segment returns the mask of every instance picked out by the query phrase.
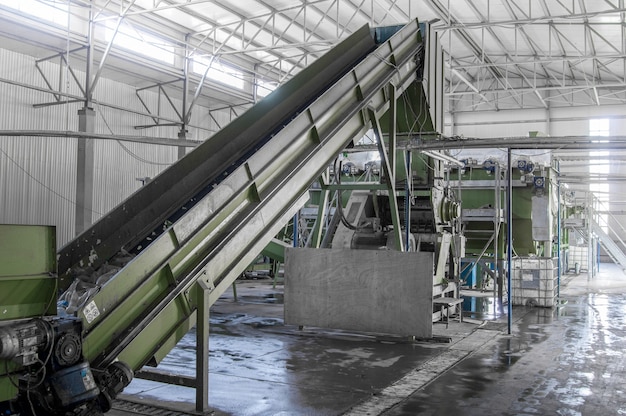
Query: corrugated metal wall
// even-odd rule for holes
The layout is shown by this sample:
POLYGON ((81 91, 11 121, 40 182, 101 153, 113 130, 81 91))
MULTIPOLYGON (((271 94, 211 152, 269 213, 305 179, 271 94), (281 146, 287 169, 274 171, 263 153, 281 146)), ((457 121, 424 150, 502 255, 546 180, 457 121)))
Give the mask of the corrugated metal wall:
MULTIPOLYGON (((77 138, 0 137, 0 223, 56 225, 57 229, 58 247, 72 239, 75 233, 75 207, 77 138)), ((95 140, 93 217, 94 221, 118 204, 142 185, 136 178, 153 177, 177 160, 178 150, 174 147, 107 140, 95 140)), ((79 102, 36 108, 32 104, 54 101, 54 97, 50 94, 0 82, 0 130, 77 130, 79 102)), ((177 138, 177 127, 161 127, 136 131, 133 126, 149 124, 153 121, 144 116, 96 105, 95 132, 106 134, 140 135, 177 138)), ((0 77, 26 84, 46 88, 45 82, 36 69, 34 57, 0 49, 0 77)), ((134 93, 136 88, 103 77, 99 83, 94 95, 96 100, 146 112, 134 93)), ((193 114, 192 123, 212 130, 218 129, 214 121, 207 115, 207 108, 197 107, 193 114)), ((59 64, 51 62, 41 62, 40 66, 53 85, 58 85, 59 64)), ((157 108, 158 95, 151 91, 144 91, 141 96, 152 110, 157 108)), ((191 128, 189 136, 193 139, 206 139, 210 133, 205 130, 191 128)), ((177 118, 174 110, 165 105, 162 97, 162 116, 177 118)), ((231 119, 227 111, 222 114, 213 114, 223 126, 231 119)), ((67 91, 72 94, 81 95, 78 88, 72 80, 67 91)), ((84 79, 84 73, 74 68, 79 79, 84 79)), ((173 100, 176 106, 180 106, 180 102, 173 100)))
MULTIPOLYGON (((58 138, 15 137, 0 137, 0 223, 56 225, 57 229, 57 242, 67 241, 74 233, 75 187, 76 159, 76 139, 58 138)), ((37 129, 66 130, 68 125, 77 125, 76 111, 68 112, 65 105, 34 109, 32 104, 51 101, 53 96, 40 92, 0 82, 0 95, 2 103, 0 114, 0 129, 37 129)), ((0 49, 0 76, 19 82, 40 87, 46 86, 41 75, 37 72, 32 57, 0 49)))

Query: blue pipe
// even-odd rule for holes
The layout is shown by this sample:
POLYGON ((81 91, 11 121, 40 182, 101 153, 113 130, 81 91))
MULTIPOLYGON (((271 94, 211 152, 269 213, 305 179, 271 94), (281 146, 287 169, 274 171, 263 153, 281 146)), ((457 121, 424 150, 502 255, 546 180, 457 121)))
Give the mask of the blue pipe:
POLYGON ((297 247, 299 246, 298 235, 298 219, 299 217, 298 212, 294 215, 293 220, 293 247, 297 247))

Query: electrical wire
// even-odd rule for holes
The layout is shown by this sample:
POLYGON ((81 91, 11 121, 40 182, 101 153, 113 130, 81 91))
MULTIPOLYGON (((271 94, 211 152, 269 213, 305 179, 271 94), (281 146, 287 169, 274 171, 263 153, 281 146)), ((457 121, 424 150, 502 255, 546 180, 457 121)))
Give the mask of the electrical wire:
POLYGON ((130 155, 132 157, 137 160, 147 164, 159 166, 169 166, 173 164, 171 163, 154 162, 143 158, 140 156, 134 153, 124 145, 121 141, 117 140, 116 141, 124 151, 130 155))
POLYGON ((26 393, 27 399, 30 406, 30 409, 32 413, 32 416, 37 416, 37 414, 34 408, 34 406, 30 397, 30 391, 29 389, 26 393))
POLYGON ((43 374, 41 378, 38 383, 33 386, 30 385, 30 382, 27 386, 26 390, 33 390, 40 386, 45 380, 47 371, 46 372, 46 367, 50 361, 55 345, 54 329, 51 323, 45 320, 40 320, 49 326, 50 342, 48 349, 48 353, 46 357, 45 361, 41 361, 41 359, 37 358, 37 362, 41 364, 41 368, 33 374, 37 375, 39 372, 43 371, 43 374))
POLYGON ((46 312, 52 305, 55 300, 58 300, 55 291, 52 291, 52 295, 50 298, 50 299, 46 305, 46 307, 43 311, 40 317, 42 318, 45 316, 46 312))
POLYGON ((29 375, 37 377, 41 372, 41 375, 35 384, 31 384, 30 380, 27 381, 25 389, 22 387, 11 378, 11 376, 19 373, 9 371, 8 366, 8 360, 5 360, 5 373, 11 385, 20 391, 25 391, 28 403, 33 416, 37 415, 30 393, 42 385, 46 379, 47 373, 46 367, 50 361, 55 344, 54 335, 54 329, 49 321, 42 320, 45 324, 49 326, 49 333, 51 338, 45 362, 38 358, 35 361, 42 366, 36 371, 29 375))
MULTIPOLYGON (((11 162, 19 169, 27 175, 27 176, 53 194, 66 201, 77 207, 83 208, 84 209, 85 207, 57 192, 36 178, 32 175, 16 161, 7 154, 4 150, 0 148, 0 152, 11 162)), ((92 209, 88 209, 93 213, 100 215, 102 215, 101 213, 92 209)))
MULTIPOLYGON (((123 150, 133 158, 143 163, 159 166, 169 166, 173 164, 171 163, 156 162, 148 160, 134 153, 128 148, 119 140, 115 140, 123 150)), ((105 118, 101 110, 98 113, 103 121, 108 130, 109 130, 110 134, 114 135, 115 134, 105 118)))
POLYGON ((16 375, 20 373, 14 372, 10 372, 8 366, 9 360, 4 360, 5 372, 5 374, 11 385, 17 389, 20 389, 19 385, 12 379, 11 380, 11 375, 16 375))
MULTIPOLYGON (((337 213, 339 216, 340 220, 345 227, 351 230, 357 230, 357 227, 349 222, 346 218, 344 214, 343 207, 342 192, 339 188, 337 191, 338 202, 337 200, 337 213)), ((338 156, 333 163, 333 167, 335 174, 335 181, 339 186, 341 183, 340 177, 341 175, 341 161, 339 164, 339 171, 337 170, 337 166, 338 156)))

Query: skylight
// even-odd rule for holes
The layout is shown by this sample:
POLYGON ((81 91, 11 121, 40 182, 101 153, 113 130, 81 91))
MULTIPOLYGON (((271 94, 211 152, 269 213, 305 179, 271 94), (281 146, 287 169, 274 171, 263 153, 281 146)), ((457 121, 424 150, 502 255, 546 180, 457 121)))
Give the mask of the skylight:
MULTIPOLYGON (((173 45, 169 44, 164 40, 133 28, 123 24, 119 28, 114 40, 114 45, 127 50, 141 54, 147 57, 153 58, 173 66, 175 57, 173 45)), ((108 43, 113 38, 116 22, 110 20, 107 24, 105 32, 105 39, 108 43)))
POLYGON ((610 123, 609 119, 589 119, 589 136, 609 136, 610 130, 610 123))
POLYGON ((211 79, 238 89, 244 89, 244 84, 243 73, 230 65, 224 64, 214 59, 211 62, 211 58, 202 56, 194 56, 192 59, 191 71, 200 75, 204 74, 208 66, 210 66, 207 73, 207 77, 211 79))
POLYGON ((69 7, 68 3, 60 2, 46 2, 34 0, 0 0, 0 4, 44 20, 66 27, 68 26, 68 13, 69 7))
MULTIPOLYGON (((609 151, 589 151, 590 158, 589 163, 589 172, 591 177, 597 180, 604 177, 610 173, 610 164, 606 164, 602 163, 603 159, 609 157, 609 151), (596 157, 600 159, 592 159, 596 157)), ((609 211, 609 196, 610 188, 608 183, 595 183, 591 182, 589 186, 590 191, 598 198, 602 205, 599 209, 605 211, 609 211)), ((609 137, 610 133, 610 119, 589 119, 589 136, 609 137)), ((608 232, 608 214, 599 214, 599 224, 604 232, 608 232)))
POLYGON ((267 96, 268 95, 277 88, 277 84, 273 82, 267 82, 259 80, 257 81, 256 90, 256 94, 258 98, 262 98, 267 96))

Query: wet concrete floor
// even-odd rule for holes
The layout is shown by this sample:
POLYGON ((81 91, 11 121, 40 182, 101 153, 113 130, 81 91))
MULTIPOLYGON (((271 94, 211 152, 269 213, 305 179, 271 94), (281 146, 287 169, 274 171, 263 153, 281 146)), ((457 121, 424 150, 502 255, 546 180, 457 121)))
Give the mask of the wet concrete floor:
MULTIPOLYGON (((216 414, 249 415, 376 415, 474 415, 593 415, 626 414, 625 362, 622 353, 626 348, 625 328, 626 318, 626 275, 616 266, 602 265, 600 275, 590 280, 585 275, 565 276, 560 297, 567 305, 553 309, 514 307, 512 335, 506 335, 506 317, 495 318, 489 301, 479 301, 467 322, 434 325, 435 336, 451 339, 451 343, 413 342, 404 339, 309 328, 302 330, 282 323, 282 290, 273 290, 269 281, 248 282, 238 285, 239 299, 235 303, 229 291, 211 310, 209 402, 216 414)), ((193 389, 137 379, 125 391, 123 398, 138 403, 157 404, 177 410, 171 414, 193 414, 195 393, 193 389)), ((195 336, 190 332, 160 365, 158 370, 194 376, 195 336)), ((120 405, 111 415, 150 414, 150 410, 122 410, 120 405)))

